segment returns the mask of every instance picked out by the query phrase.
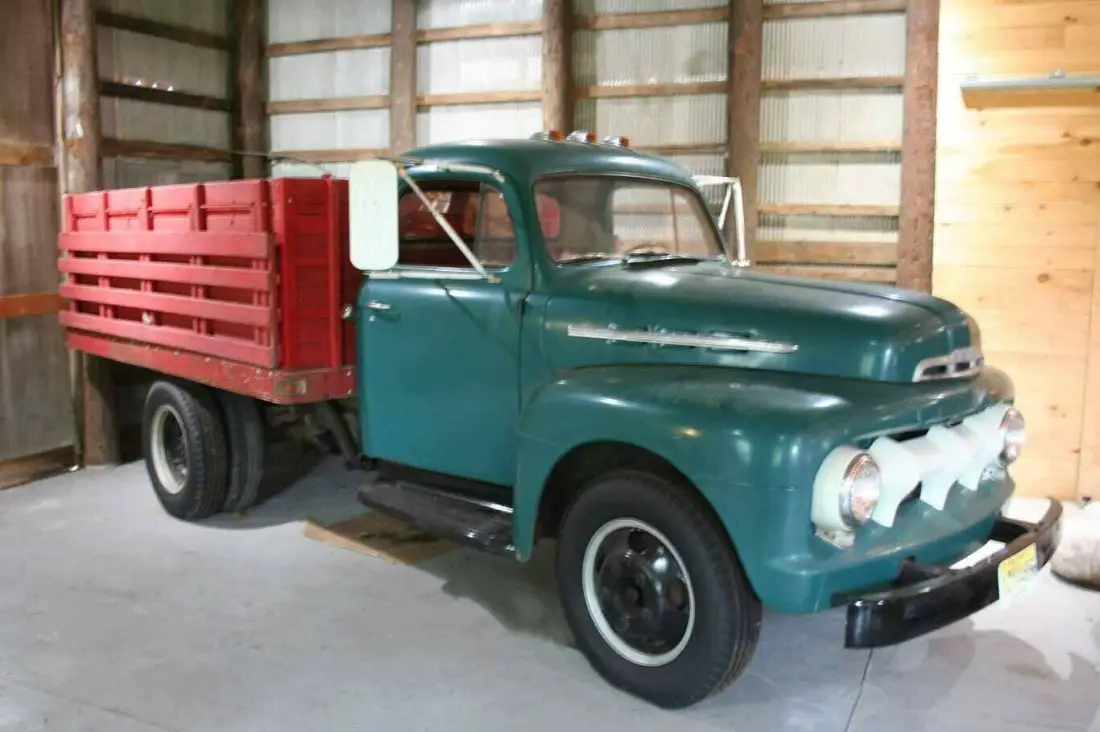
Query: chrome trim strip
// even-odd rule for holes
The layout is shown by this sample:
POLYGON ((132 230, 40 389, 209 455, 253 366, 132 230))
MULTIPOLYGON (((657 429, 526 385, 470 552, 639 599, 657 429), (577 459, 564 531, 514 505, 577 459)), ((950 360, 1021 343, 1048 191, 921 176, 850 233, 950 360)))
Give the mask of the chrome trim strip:
POLYGON ((984 358, 980 349, 972 346, 958 349, 948 354, 940 356, 927 358, 919 362, 915 368, 912 380, 916 382, 931 381, 968 377, 978 374, 984 365, 984 358), (927 371, 942 366, 950 367, 948 373, 941 375, 925 375, 927 371), (956 371, 953 367, 965 365, 963 369, 956 371))
POLYGON ((686 333, 660 333, 645 331, 627 331, 569 324, 566 331, 570 337, 666 346, 674 346, 784 354, 792 353, 798 349, 797 344, 775 341, 765 341, 728 336, 714 335, 701 335, 686 333))

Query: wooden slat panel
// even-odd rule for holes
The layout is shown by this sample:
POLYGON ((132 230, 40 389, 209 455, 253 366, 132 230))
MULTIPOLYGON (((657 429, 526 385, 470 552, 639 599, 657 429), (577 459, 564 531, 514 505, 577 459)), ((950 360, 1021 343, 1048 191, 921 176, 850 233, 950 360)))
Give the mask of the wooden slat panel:
POLYGON ((142 86, 106 81, 100 81, 100 94, 103 96, 142 101, 181 107, 222 111, 228 111, 230 106, 228 100, 214 97, 142 86))
POLYGON ((757 268, 763 271, 775 274, 816 279, 826 279, 880 283, 893 283, 897 277, 895 268, 802 266, 788 265, 758 265, 757 268))
POLYGON ((542 25, 540 20, 527 21, 501 22, 447 28, 421 29, 417 30, 416 37, 418 43, 427 43, 456 40, 501 38, 536 35, 541 33, 542 25))
POLYGON ((272 272, 247 268, 221 267, 206 265, 197 265, 88 258, 63 257, 58 261, 59 271, 69 274, 99 276, 211 286, 230 287, 266 292, 273 290, 274 276, 272 272))
POLYGON ((9 319, 49 314, 53 314, 59 311, 64 305, 62 297, 55 293, 35 293, 31 294, 0 295, 0 319, 9 319))
POLYGON ((774 203, 760 203, 759 208, 759 214, 828 216, 841 217, 892 217, 898 215, 899 207, 892 205, 829 204, 796 204, 774 203))
POLYGON ((191 45, 222 50, 230 50, 230 38, 192 28, 101 10, 96 13, 95 20, 101 26, 153 36, 191 45))
POLYGON ((272 57, 361 49, 384 47, 390 46, 391 40, 390 34, 370 34, 332 38, 316 39, 303 41, 273 44, 268 45, 265 50, 265 56, 272 57))
POLYGON ((862 77, 809 78, 784 80, 768 79, 762 80, 762 88, 766 91, 827 90, 864 89, 902 89, 904 82, 903 77, 887 76, 869 76, 862 77))
POLYGON ((483 92, 475 92, 417 95, 417 107, 475 104, 510 103, 536 102, 541 100, 543 93, 539 90, 519 90, 515 91, 483 92))
POLYGON ((574 20, 576 29, 594 30, 636 29, 724 22, 728 17, 728 7, 652 12, 637 12, 579 16, 574 20))
POLYGON ((19 142, 0 140, 0 165, 15 166, 51 166, 55 165, 53 147, 49 145, 30 142, 19 142))
POLYGON ((870 14, 906 12, 906 0, 826 0, 821 2, 783 3, 767 5, 764 10, 764 20, 773 20, 795 18, 807 18, 870 14))
POLYGON ((901 143, 893 141, 814 141, 810 142, 774 141, 762 141, 760 145, 761 152, 768 153, 850 153, 873 152, 900 152, 901 143))
POLYGON ((266 107, 268 115, 361 110, 378 109, 385 109, 389 107, 390 100, 388 95, 371 95, 365 96, 316 99, 290 100, 267 102, 266 107))
POLYGON ((293 150, 281 151, 270 153, 275 158, 281 157, 288 159, 292 159, 310 163, 338 163, 353 162, 359 160, 388 154, 388 149, 382 148, 349 148, 345 149, 303 150, 293 150))
POLYGON ((156 158, 211 162, 231 162, 232 154, 228 151, 211 148, 149 141, 127 140, 104 138, 101 147, 104 156, 156 158))
POLYGON ((264 259, 270 256, 272 243, 268 234, 219 231, 209 232, 133 231, 123 235, 118 232, 84 232, 59 234, 59 249, 73 252, 112 253, 175 254, 194 256, 214 256, 237 257, 248 259, 264 259))
POLYGON ((594 99, 640 97, 672 96, 702 94, 726 94, 726 82, 702 82, 698 83, 660 84, 609 86, 576 86, 576 98, 581 99, 594 99))
POLYGON ((119 288, 106 288, 68 284, 62 284, 60 288, 61 295, 71 301, 79 301, 189 316, 231 323, 261 327, 269 327, 273 325, 272 310, 268 307, 206 299, 155 293, 119 288))
POLYGON ((897 243, 862 242, 786 241, 758 240, 751 251, 752 260, 760 264, 840 264, 863 265, 889 265, 896 264, 897 256, 897 243))

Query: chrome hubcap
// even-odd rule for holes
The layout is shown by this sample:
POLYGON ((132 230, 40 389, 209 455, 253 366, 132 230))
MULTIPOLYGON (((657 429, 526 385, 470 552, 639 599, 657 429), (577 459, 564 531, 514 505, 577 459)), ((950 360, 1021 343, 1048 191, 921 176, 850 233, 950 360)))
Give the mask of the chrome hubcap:
POLYGON ((159 405, 154 413, 150 433, 150 450, 155 473, 164 490, 174 495, 182 491, 186 482, 188 473, 187 446, 180 417, 175 408, 169 405, 159 405))

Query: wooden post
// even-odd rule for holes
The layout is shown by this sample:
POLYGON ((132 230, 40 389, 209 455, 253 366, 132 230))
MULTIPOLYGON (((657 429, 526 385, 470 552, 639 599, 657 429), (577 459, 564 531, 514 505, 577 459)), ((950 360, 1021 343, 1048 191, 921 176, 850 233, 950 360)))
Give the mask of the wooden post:
POLYGON ((416 0, 393 0, 393 25, 391 39, 390 120, 390 141, 391 153, 398 155, 416 146, 417 106, 417 78, 416 65, 417 53, 416 30, 416 0))
MULTIPOLYGON (((61 0, 60 32, 61 36, 61 79, 62 93, 61 134, 63 139, 64 193, 79 193, 101 189, 101 129, 95 44, 96 28, 92 0, 61 0)), ((119 440, 114 389, 109 361, 84 354, 80 368, 81 376, 76 406, 82 437, 82 463, 92 465, 115 464, 119 459, 119 440)))
POLYGON ((559 130, 566 133, 572 130, 574 121, 573 110, 573 95, 571 70, 572 26, 572 0, 544 0, 542 20, 543 24, 542 37, 543 130, 559 130))
POLYGON ((938 73, 939 0, 909 0, 906 27, 906 67, 903 91, 904 117, 901 159, 901 190, 897 281, 899 286, 926 292, 931 292, 934 219, 935 173, 938 73))
MULTIPOLYGON (((763 0, 730 0, 729 12, 728 135, 727 175, 740 178, 744 197, 745 244, 750 260, 758 226, 758 209, 757 184, 760 161, 760 99, 762 82, 763 0)), ((727 230, 732 244, 732 215, 727 230)))
MULTIPOLYGON (((235 77, 236 83, 234 112, 235 144, 239 150, 247 152, 266 152, 264 140, 265 119, 262 63, 264 38, 263 26, 264 16, 263 0, 236 0, 232 9, 233 14, 235 77)), ((259 178, 264 176, 267 169, 265 158, 254 155, 237 156, 238 162, 234 164, 235 171, 244 178, 259 178)))

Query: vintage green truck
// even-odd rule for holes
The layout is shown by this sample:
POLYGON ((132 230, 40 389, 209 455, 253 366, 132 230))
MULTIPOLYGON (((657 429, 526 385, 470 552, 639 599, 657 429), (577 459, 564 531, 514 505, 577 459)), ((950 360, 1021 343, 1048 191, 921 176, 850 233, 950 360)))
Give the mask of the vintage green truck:
MULTIPOLYGON (((223 355, 216 374, 200 349, 230 330, 194 325, 195 318, 230 319, 231 310, 181 313, 204 341, 174 342, 156 313, 114 332, 88 318, 123 318, 89 293, 76 293, 67 327, 72 347, 169 374, 151 387, 145 408, 144 445, 151 481, 167 511, 186 520, 247 506, 256 492, 259 413, 276 408, 304 411, 330 427, 347 457, 358 457, 377 476, 359 491, 363 503, 446 537, 526 562, 539 540, 554 540, 561 602, 579 648, 607 682, 662 707, 694 705, 732 682, 749 665, 759 638, 763 608, 789 614, 847 607, 845 646, 858 649, 897 643, 942 627, 985 607, 1035 574, 1057 546, 1061 507, 1055 500, 1034 525, 1000 514, 1015 488, 1007 467, 1019 456, 1027 435, 1009 376, 983 361, 978 324, 942 298, 890 287, 779 276, 754 270, 745 253, 738 181, 698 178, 669 160, 634 150, 624 138, 550 132, 522 139, 436 145, 354 164, 346 181, 261 181, 271 216, 256 213, 251 231, 276 239, 269 261, 250 249, 253 271, 273 271, 281 295, 232 305, 277 310, 265 324, 283 336, 280 355, 246 379, 231 369, 253 351, 223 355), (305 265, 285 259, 292 233, 307 230, 342 250, 355 269, 341 291, 331 267, 323 317, 309 327, 330 333, 328 371, 286 369, 296 317, 291 307, 308 293, 305 265), (298 204, 323 190, 310 224, 294 230, 298 204), (720 214, 708 206, 703 185, 727 186, 720 214), (1004 544, 981 559, 964 561, 990 541, 1004 544)), ((98 211, 71 218, 60 247, 79 263, 126 250, 145 263, 175 262, 196 271, 232 268, 213 256, 230 248, 190 244, 209 233, 238 231, 241 208, 235 183, 209 184, 201 207, 210 223, 195 224, 172 246, 156 238, 158 189, 145 193, 147 223, 128 250, 92 224, 98 211)), ((218 294, 190 284, 173 297, 208 302, 218 294)), ((176 302, 126 301, 145 314, 176 302)), ((62 271, 101 275, 100 265, 70 265, 62 271)), ((77 214, 92 202, 67 202, 77 214)))

